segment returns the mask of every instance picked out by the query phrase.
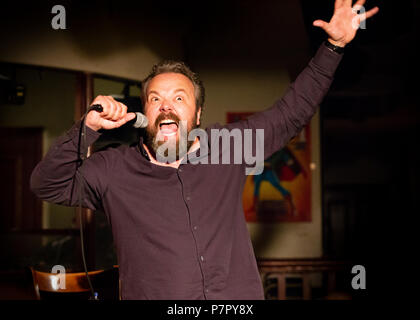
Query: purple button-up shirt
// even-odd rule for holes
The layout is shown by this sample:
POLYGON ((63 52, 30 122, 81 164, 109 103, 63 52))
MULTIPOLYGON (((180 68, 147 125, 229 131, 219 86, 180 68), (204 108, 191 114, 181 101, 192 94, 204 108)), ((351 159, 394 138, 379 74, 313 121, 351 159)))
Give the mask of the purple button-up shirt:
MULTIPOLYGON (((182 163, 178 168, 158 166, 149 161, 141 143, 134 146, 123 146, 94 153, 78 167, 78 146, 79 126, 77 124, 64 135, 57 139, 44 158, 33 171, 31 179, 31 188, 39 198, 55 203, 73 206, 78 205, 78 188, 82 188, 83 206, 95 210, 104 210, 111 225, 119 263, 122 299, 264 299, 263 289, 242 207, 242 193, 246 177, 244 164, 205 164, 182 163)), ((216 125, 206 129, 210 136, 210 128, 238 129, 242 132, 246 129, 264 129, 264 159, 280 149, 308 123, 329 88, 341 56, 322 45, 315 56, 280 100, 276 101, 271 108, 255 114, 246 120, 224 126, 216 125)), ((92 144, 101 134, 87 128, 87 143, 92 144)), ((213 144, 210 139, 208 152, 214 156, 213 144)))

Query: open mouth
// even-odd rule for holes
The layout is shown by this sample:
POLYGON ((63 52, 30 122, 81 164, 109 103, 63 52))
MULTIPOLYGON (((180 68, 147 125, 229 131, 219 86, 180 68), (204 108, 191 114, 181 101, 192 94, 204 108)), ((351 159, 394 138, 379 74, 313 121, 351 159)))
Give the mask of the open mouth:
POLYGON ((176 134, 178 130, 178 123, 175 121, 168 119, 164 120, 159 123, 159 128, 161 133, 166 136, 172 136, 176 134))

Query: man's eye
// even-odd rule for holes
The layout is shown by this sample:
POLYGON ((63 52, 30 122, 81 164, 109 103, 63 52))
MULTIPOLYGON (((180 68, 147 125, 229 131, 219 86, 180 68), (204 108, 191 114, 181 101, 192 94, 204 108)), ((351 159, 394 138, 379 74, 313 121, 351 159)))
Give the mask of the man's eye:
POLYGON ((176 97, 176 100, 179 101, 183 101, 183 98, 181 97, 176 97))
POLYGON ((151 100, 153 102, 155 102, 159 100, 160 99, 156 97, 152 97, 151 100))

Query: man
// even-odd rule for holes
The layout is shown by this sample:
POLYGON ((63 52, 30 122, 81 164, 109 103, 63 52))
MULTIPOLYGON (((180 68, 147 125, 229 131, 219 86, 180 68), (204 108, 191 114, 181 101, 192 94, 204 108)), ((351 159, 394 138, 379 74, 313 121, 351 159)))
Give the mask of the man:
MULTIPOLYGON (((181 63, 166 63, 155 66, 143 86, 143 98, 146 115, 149 121, 146 137, 135 146, 124 146, 94 153, 79 167, 78 152, 78 137, 80 125, 76 125, 66 134, 59 138, 33 172, 31 179, 32 190, 41 198, 55 203, 74 206, 78 204, 78 189, 82 191, 82 202, 84 207, 105 212, 111 225, 119 262, 122 299, 264 299, 263 290, 244 216, 241 200, 245 181, 244 164, 192 164, 181 149, 180 124, 186 121, 189 132, 199 125, 204 99, 204 90, 196 75, 181 63), (176 158, 169 163, 159 161, 159 150, 166 142, 177 148, 176 158)), ((352 9, 350 0, 337 0, 333 17, 329 23, 318 20, 313 25, 323 28, 328 33, 328 42, 322 45, 314 57, 282 98, 266 111, 255 114, 246 120, 224 126, 227 130, 264 129, 264 159, 285 145, 310 119, 330 86, 334 72, 341 59, 341 49, 355 37, 354 19, 360 24, 360 17, 352 9)), ((102 104, 103 112, 90 111, 86 117, 86 142, 91 145, 100 135, 98 131, 119 127, 134 117, 125 106, 109 97, 98 96, 91 104, 102 104)), ((211 155, 214 159, 222 156, 221 152, 212 148, 214 141, 209 141, 207 151, 197 139, 188 144, 186 149, 189 153, 196 152, 199 158, 211 155)), ((375 14, 379 8, 374 8, 366 13, 366 18, 375 14)), ((222 127, 216 125, 205 132, 222 127)), ((363 5, 365 0, 360 0, 355 4, 363 5)))

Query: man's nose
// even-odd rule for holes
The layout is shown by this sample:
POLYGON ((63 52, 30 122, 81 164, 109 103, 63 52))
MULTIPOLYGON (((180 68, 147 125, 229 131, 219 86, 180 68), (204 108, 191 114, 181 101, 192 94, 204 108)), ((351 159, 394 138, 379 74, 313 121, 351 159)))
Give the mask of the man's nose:
POLYGON ((164 100, 162 104, 161 105, 159 110, 166 113, 171 112, 173 108, 171 103, 167 100, 164 100))

